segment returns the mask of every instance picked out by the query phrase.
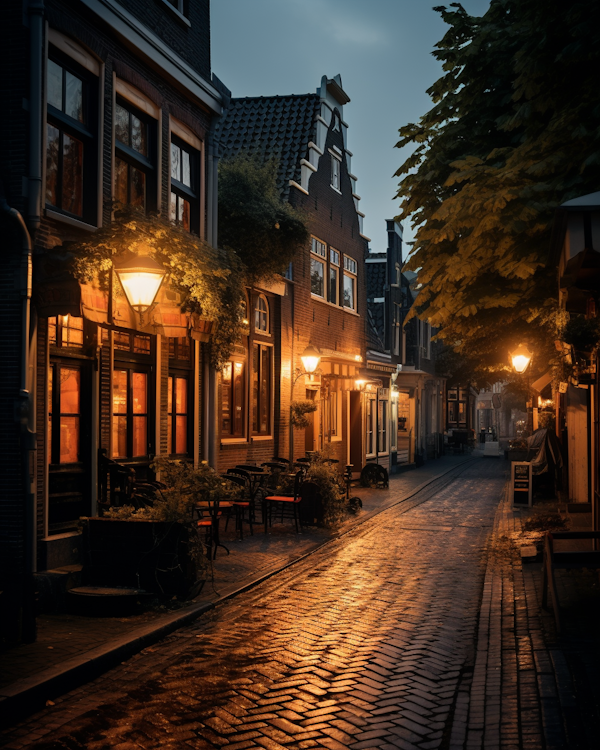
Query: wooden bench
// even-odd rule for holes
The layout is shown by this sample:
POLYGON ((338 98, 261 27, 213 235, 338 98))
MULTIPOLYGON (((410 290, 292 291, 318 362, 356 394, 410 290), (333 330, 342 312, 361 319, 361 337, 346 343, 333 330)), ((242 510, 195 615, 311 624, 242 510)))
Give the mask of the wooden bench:
MULTIPOLYGON (((557 632, 561 632, 560 608, 554 575, 554 569, 600 569, 600 551, 590 550, 579 551, 575 550, 558 552, 554 550, 554 542, 565 540, 600 540, 600 531, 572 531, 568 532, 546 532, 544 544, 544 555, 542 575, 542 607, 547 608, 547 595, 549 587, 551 596, 557 632)), ((594 548, 599 546, 595 543, 594 548)))

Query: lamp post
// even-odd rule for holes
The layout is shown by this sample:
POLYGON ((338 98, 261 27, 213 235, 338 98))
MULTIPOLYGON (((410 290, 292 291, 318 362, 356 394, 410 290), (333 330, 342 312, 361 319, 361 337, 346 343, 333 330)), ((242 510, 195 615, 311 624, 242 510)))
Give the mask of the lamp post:
POLYGON ((290 415, 289 452, 290 468, 293 464, 294 440, 294 436, 292 420, 292 407, 294 387, 299 378, 306 375, 311 375, 316 372, 320 362, 321 356, 319 351, 310 343, 305 349, 300 357, 304 369, 296 368, 291 379, 290 402, 290 415))
MULTIPOLYGON (((528 349, 526 345, 520 344, 513 352, 509 353, 514 371, 520 375, 524 374, 527 370, 534 354, 528 349)), ((531 401, 531 407, 529 406, 530 396, 529 378, 528 374, 526 378, 527 396, 527 429, 530 435, 533 431, 533 401, 531 401)))
POLYGON ((164 267, 148 256, 136 256, 124 263, 116 264, 114 268, 131 308, 141 315, 153 305, 166 273, 164 267))

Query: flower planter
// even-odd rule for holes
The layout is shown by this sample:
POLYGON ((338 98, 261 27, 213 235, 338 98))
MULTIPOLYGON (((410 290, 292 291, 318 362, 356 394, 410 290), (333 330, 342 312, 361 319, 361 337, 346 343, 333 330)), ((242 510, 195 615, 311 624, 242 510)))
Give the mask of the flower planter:
POLYGON ((159 595, 185 597, 192 595, 200 588, 198 565, 194 559, 190 545, 190 530, 181 524, 146 520, 126 520, 107 518, 87 518, 84 525, 84 554, 83 579, 86 585, 93 586, 123 587, 139 589, 159 595))

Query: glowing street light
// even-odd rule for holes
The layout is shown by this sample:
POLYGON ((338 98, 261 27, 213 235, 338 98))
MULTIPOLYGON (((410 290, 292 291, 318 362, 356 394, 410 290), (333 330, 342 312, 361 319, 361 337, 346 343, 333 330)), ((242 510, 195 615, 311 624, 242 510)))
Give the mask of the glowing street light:
POLYGON ((520 344, 510 355, 513 368, 517 374, 522 374, 527 370, 533 355, 524 344, 520 344))
POLYGON ((306 348, 301 356, 301 358, 304 368, 306 374, 313 374, 319 366, 321 356, 318 350, 314 346, 309 344, 306 348))
POLYGON ((153 305, 165 275, 165 269, 153 259, 147 256, 136 256, 130 260, 114 267, 128 301, 133 310, 141 314, 147 310, 153 305))

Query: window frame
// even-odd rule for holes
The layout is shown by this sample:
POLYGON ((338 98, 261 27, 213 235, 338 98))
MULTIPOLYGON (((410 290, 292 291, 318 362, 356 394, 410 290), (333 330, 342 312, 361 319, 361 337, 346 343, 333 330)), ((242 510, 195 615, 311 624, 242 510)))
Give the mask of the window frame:
POLYGON ((112 341, 113 357, 111 376, 110 413, 110 458, 118 462, 131 463, 147 463, 151 454, 155 453, 155 433, 157 416, 155 407, 156 391, 156 340, 154 336, 127 329, 120 329, 114 328, 112 341), (114 373, 118 370, 127 370, 127 401, 125 417, 127 415, 127 456, 115 456, 114 433, 114 418, 123 414, 115 413, 114 392, 114 373), (146 374, 146 413, 133 413, 133 380, 132 373, 146 374), (146 416, 146 454, 133 456, 133 416, 146 416), (141 353, 134 352, 137 337, 149 340, 149 348, 147 352, 141 353), (115 334, 129 335, 129 348, 119 347, 115 344, 115 334))
POLYGON ((357 313, 357 291, 358 265, 357 261, 351 256, 344 254, 343 257, 343 268, 342 291, 342 306, 347 309, 357 313), (347 278, 351 280, 353 293, 352 298, 352 305, 346 305, 345 286, 345 279, 347 278), (350 269, 351 264, 354 264, 354 270, 350 269))
POLYGON ((258 294, 255 299, 254 306, 254 331, 261 335, 270 335, 271 331, 270 330, 270 307, 268 298, 263 294, 258 294), (264 328, 260 327, 260 319, 264 320, 264 328), (264 309, 259 309, 260 303, 264 303, 264 309))
POLYGON ((201 152, 171 130, 169 150, 169 176, 170 180, 169 203, 169 214, 170 220, 178 224, 183 225, 177 218, 177 210, 175 219, 171 216, 172 196, 176 195, 176 200, 186 200, 190 206, 190 224, 189 231, 200 236, 201 161, 201 152), (172 173, 173 167, 172 153, 173 145, 190 156, 190 186, 174 178, 172 173))
POLYGON ((341 158, 336 157, 330 150, 331 162, 331 175, 330 186, 336 191, 341 193, 341 158))
POLYGON ((170 424, 170 434, 168 423, 167 434, 167 455, 181 458, 190 457, 192 452, 190 448, 193 444, 193 421, 194 405, 193 374, 193 339, 186 337, 169 337, 168 346, 169 346, 168 359, 169 364, 167 382, 168 393, 167 406, 167 420, 170 424), (186 429, 185 433, 186 441, 186 451, 182 453, 171 450, 176 446, 176 437, 177 417, 185 415, 173 409, 169 410, 169 399, 172 407, 176 405, 176 379, 184 379, 186 383, 186 429), (186 342, 187 353, 184 351, 181 357, 182 341, 186 342))
POLYGON ((273 433, 273 399, 274 391, 273 372, 274 358, 272 345, 259 341, 253 341, 251 345, 252 349, 252 367, 250 385, 251 417, 251 434, 253 438, 272 437, 273 433), (261 394, 261 386, 264 376, 264 362, 263 355, 268 351, 268 371, 267 376, 268 392, 263 398, 261 394), (264 430, 260 427, 260 414, 266 400, 267 424, 264 430), (258 360, 258 368, 255 366, 258 360), (257 386, 255 391, 255 382, 257 386))
POLYGON ((84 463, 82 439, 85 425, 83 424, 84 400, 84 364, 74 359, 69 359, 58 357, 52 357, 49 364, 49 391, 47 421, 48 419, 48 465, 56 470, 64 470, 68 467, 80 467, 84 463), (61 408, 60 375, 63 369, 72 370, 79 372, 79 412, 62 412, 61 408), (71 462, 64 462, 60 461, 61 435, 61 418, 74 416, 78 417, 77 461, 71 462), (58 460, 52 460, 58 456, 58 460))
MULTIPOLYGON (((112 184, 114 197, 117 201, 117 160, 125 162, 128 166, 136 169, 145 175, 144 213, 149 213, 158 209, 158 201, 157 190, 159 169, 158 156, 158 135, 159 121, 149 113, 141 109, 124 96, 120 91, 116 91, 114 100, 113 123, 113 134, 114 166, 112 184), (129 129, 131 133, 131 118, 136 117, 147 126, 147 156, 138 152, 131 146, 120 141, 116 134, 116 106, 123 107, 129 114, 129 129)), ((126 205, 131 205, 131 188, 132 176, 128 168, 127 173, 127 200, 126 205)))
POLYGON ((231 366, 231 379, 229 387, 229 397, 227 401, 229 409, 230 419, 230 428, 229 432, 224 431, 223 426, 223 406, 225 402, 223 372, 221 374, 221 387, 220 432, 222 440, 245 441, 247 428, 247 405, 248 401, 247 390, 247 378, 248 370, 246 357, 233 355, 225 364, 225 367, 231 366), (234 371, 235 365, 241 366, 241 386, 239 390, 240 401, 239 405, 237 399, 238 391, 234 386, 234 371), (235 411, 239 407, 241 414, 241 428, 238 432, 235 428, 236 421, 234 417, 235 411))
POLYGON ((46 209, 57 213, 74 220, 83 222, 92 226, 98 226, 99 164, 99 109, 98 94, 100 87, 100 75, 79 64, 50 39, 46 57, 45 82, 45 121, 44 144, 45 148, 44 163, 44 205, 46 209), (81 142, 81 215, 63 207, 64 159, 64 135, 81 142), (66 94, 66 72, 82 81, 82 123, 69 115, 63 110, 66 94), (57 160, 56 205, 47 200, 49 175, 49 126, 59 130, 57 160), (60 66, 62 71, 61 85, 62 109, 60 110, 48 101, 48 79, 50 62, 60 66))

